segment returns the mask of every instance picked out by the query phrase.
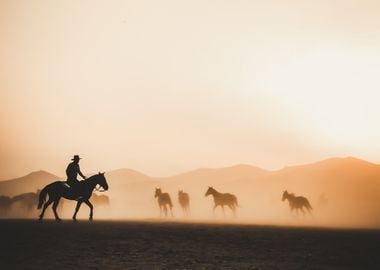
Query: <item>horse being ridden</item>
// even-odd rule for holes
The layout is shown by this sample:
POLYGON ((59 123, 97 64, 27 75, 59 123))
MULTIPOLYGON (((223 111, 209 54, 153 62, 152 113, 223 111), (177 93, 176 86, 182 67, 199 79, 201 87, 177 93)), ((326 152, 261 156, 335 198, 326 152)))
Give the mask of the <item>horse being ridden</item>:
POLYGON ((171 199, 169 194, 167 193, 162 193, 161 188, 156 188, 155 191, 155 198, 158 198, 158 202, 160 209, 160 215, 162 218, 162 213, 163 211, 165 215, 167 218, 167 211, 168 213, 167 205, 169 206, 171 214, 171 216, 173 216, 172 207, 173 207, 171 199))
POLYGON ((42 205, 44 205, 42 211, 39 217, 40 220, 42 220, 46 209, 51 203, 54 203, 52 207, 56 220, 60 221, 56 210, 60 200, 62 197, 71 200, 76 200, 77 202, 73 219, 75 222, 77 213, 80 207, 83 202, 90 207, 90 214, 89 219, 92 220, 93 218, 93 206, 89 200, 96 185, 100 185, 104 190, 108 190, 108 185, 103 172, 90 177, 83 181, 79 182, 76 187, 74 192, 72 188, 68 188, 65 182, 57 181, 47 185, 41 191, 39 197, 38 209, 41 209, 42 205), (49 199, 45 203, 46 195, 49 195, 49 199))
POLYGON ((282 201, 283 201, 287 199, 289 203, 289 206, 292 214, 295 208, 297 215, 298 213, 299 208, 305 216, 305 212, 303 208, 304 206, 310 215, 311 213, 312 208, 307 198, 300 196, 296 196, 292 193, 289 193, 286 191, 283 192, 282 201))
POLYGON ((225 214, 224 206, 227 205, 232 211, 234 216, 236 216, 236 208, 238 205, 237 198, 235 195, 228 193, 221 193, 217 191, 212 187, 208 187, 208 189, 206 193, 205 192, 205 196, 212 195, 214 199, 214 206, 213 211, 215 215, 215 209, 219 206, 223 207, 222 208, 224 216, 225 214))
POLYGON ((189 205, 190 199, 188 193, 184 192, 181 190, 179 190, 178 193, 178 200, 182 208, 184 215, 188 216, 189 214, 190 216, 190 212, 189 205))

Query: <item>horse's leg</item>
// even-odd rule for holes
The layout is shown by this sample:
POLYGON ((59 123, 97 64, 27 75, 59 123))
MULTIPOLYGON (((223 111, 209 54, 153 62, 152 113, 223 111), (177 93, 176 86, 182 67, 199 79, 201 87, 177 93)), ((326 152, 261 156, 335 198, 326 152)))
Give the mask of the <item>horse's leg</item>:
POLYGON ((89 219, 91 222, 93 219, 93 206, 89 200, 85 200, 87 201, 83 201, 89 206, 90 210, 90 214, 89 219))
POLYGON ((233 205, 228 205, 231 210, 233 214, 233 217, 237 217, 236 216, 235 206, 233 205))
POLYGON ((54 199, 53 201, 49 196, 49 200, 48 201, 44 203, 43 209, 39 217, 39 220, 42 220, 47 207, 52 203, 53 203, 54 199))
POLYGON ((167 208, 166 204, 163 205, 164 213, 165 217, 167 217, 167 208))
POLYGON ((213 210, 213 215, 215 218, 215 209, 216 209, 218 205, 216 204, 215 203, 213 210))
POLYGON ((310 208, 308 207, 306 207, 307 210, 309 214, 313 217, 313 215, 310 208))
POLYGON ((220 206, 222 207, 223 216, 225 217, 225 210, 224 205, 220 206))
POLYGON ((171 217, 174 217, 172 209, 172 205, 169 206, 170 209, 171 217))
POLYGON ((80 199, 77 203, 73 217, 72 217, 74 221, 76 221, 76 217, 77 213, 78 212, 80 207, 83 202, 82 202, 80 199))
POLYGON ((61 198, 60 197, 58 198, 54 201, 52 208, 55 216, 56 221, 61 221, 61 220, 58 215, 56 209, 57 211, 57 207, 61 198))
POLYGON ((159 205, 160 211, 160 218, 162 218, 162 214, 163 208, 162 210, 162 205, 159 205))
POLYGON ((300 207, 300 209, 303 214, 304 217, 306 213, 303 208, 304 207, 300 207))

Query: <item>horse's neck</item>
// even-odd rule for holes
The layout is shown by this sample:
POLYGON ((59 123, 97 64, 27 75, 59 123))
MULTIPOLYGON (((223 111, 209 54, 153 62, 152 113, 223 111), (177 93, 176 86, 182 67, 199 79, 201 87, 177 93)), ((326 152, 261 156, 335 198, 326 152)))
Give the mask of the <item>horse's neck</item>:
POLYGON ((215 190, 213 190, 211 194, 214 198, 215 199, 220 197, 221 193, 215 190))
POLYGON ((92 191, 94 189, 97 184, 96 179, 95 177, 92 177, 87 180, 85 180, 87 183, 88 184, 84 186, 90 191, 92 191))

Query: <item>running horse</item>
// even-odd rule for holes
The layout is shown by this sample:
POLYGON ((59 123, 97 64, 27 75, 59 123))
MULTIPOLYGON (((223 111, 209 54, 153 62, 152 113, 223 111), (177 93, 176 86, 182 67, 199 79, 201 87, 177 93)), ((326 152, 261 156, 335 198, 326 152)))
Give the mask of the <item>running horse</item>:
POLYGON ((222 208, 224 216, 225 214, 224 206, 227 205, 232 211, 234 216, 236 216, 236 208, 238 205, 237 198, 235 195, 228 193, 221 193, 216 190, 212 187, 208 187, 208 189, 205 194, 205 196, 212 195, 214 199, 214 206, 213 211, 215 215, 215 209, 219 206, 223 207, 222 208))
POLYGON ((158 202, 160 210, 160 216, 162 216, 163 211, 165 215, 167 218, 167 213, 168 211, 167 206, 168 204, 171 214, 171 216, 173 216, 172 207, 173 207, 171 199, 169 194, 167 193, 163 193, 161 190, 161 188, 156 188, 155 191, 155 195, 154 197, 158 199, 158 202))
POLYGON ((288 193, 288 191, 285 191, 283 192, 282 201, 288 200, 291 213, 293 213, 293 212, 295 208, 297 215, 300 209, 305 216, 305 212, 303 208, 305 207, 306 209, 309 213, 311 216, 311 212, 312 208, 307 198, 300 196, 296 196, 292 193, 288 193))
POLYGON ((76 216, 82 203, 84 203, 90 207, 90 213, 89 220, 93 220, 93 206, 89 200, 93 192, 97 185, 100 185, 104 190, 108 190, 108 184, 104 175, 104 173, 99 173, 90 177, 83 181, 81 181, 76 185, 74 189, 67 186, 66 182, 58 181, 54 182, 44 187, 41 191, 39 196, 38 209, 40 209, 43 205, 42 211, 39 217, 39 220, 42 220, 47 207, 52 203, 54 203, 52 207, 56 221, 60 221, 59 217, 56 210, 58 205, 61 198, 72 200, 76 200, 77 203, 73 217, 73 220, 76 221, 76 216), (45 202, 47 194, 50 198, 45 202))
POLYGON ((190 201, 189 194, 180 190, 178 192, 178 200, 180 204, 183 211, 183 213, 185 216, 189 216, 190 214, 190 210, 189 205, 190 201))

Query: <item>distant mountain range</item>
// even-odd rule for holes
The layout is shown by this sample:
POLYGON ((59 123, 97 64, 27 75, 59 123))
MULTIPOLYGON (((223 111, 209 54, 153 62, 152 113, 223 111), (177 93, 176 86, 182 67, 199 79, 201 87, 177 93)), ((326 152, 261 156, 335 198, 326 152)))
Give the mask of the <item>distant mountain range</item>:
MULTIPOLYGON (((287 202, 280 201, 284 190, 307 197, 310 201, 319 224, 370 227, 380 227, 380 165, 354 158, 333 158, 309 164, 287 167, 274 171, 269 171, 253 166, 243 164, 222 168, 203 168, 168 177, 152 177, 131 169, 124 168, 106 172, 106 177, 110 188, 105 194, 109 196, 112 206, 103 214, 115 218, 146 218, 155 217, 159 214, 154 193, 155 187, 160 187, 164 192, 168 192, 172 198, 174 204, 176 216, 182 216, 177 200, 178 189, 190 193, 192 213, 198 218, 210 218, 213 205, 213 199, 204 195, 208 186, 212 186, 219 191, 233 193, 238 197, 240 207, 238 211, 240 218, 250 220, 254 222, 301 222, 290 218, 287 202)), ((45 171, 38 171, 19 178, 0 182, 0 195, 12 196, 28 192, 34 192, 48 184, 59 179, 59 177, 45 171)))
MULTIPOLYGON (((183 187, 189 186, 208 185, 239 184, 250 182, 264 181, 277 182, 293 186, 292 183, 301 181, 311 184, 317 182, 333 185, 345 183, 346 184, 357 181, 369 183, 374 182, 380 185, 380 165, 355 158, 349 157, 347 158, 333 158, 305 165, 286 167, 276 171, 269 171, 253 166, 244 164, 221 168, 203 168, 168 177, 152 177, 131 169, 122 168, 105 173, 111 187, 135 184, 150 183, 160 185, 172 185, 176 184, 183 187)), ((59 180, 59 177, 43 170, 34 172, 22 177, 0 182, 0 195, 12 196, 21 193, 35 191, 42 188, 49 183, 55 180, 59 180)))

